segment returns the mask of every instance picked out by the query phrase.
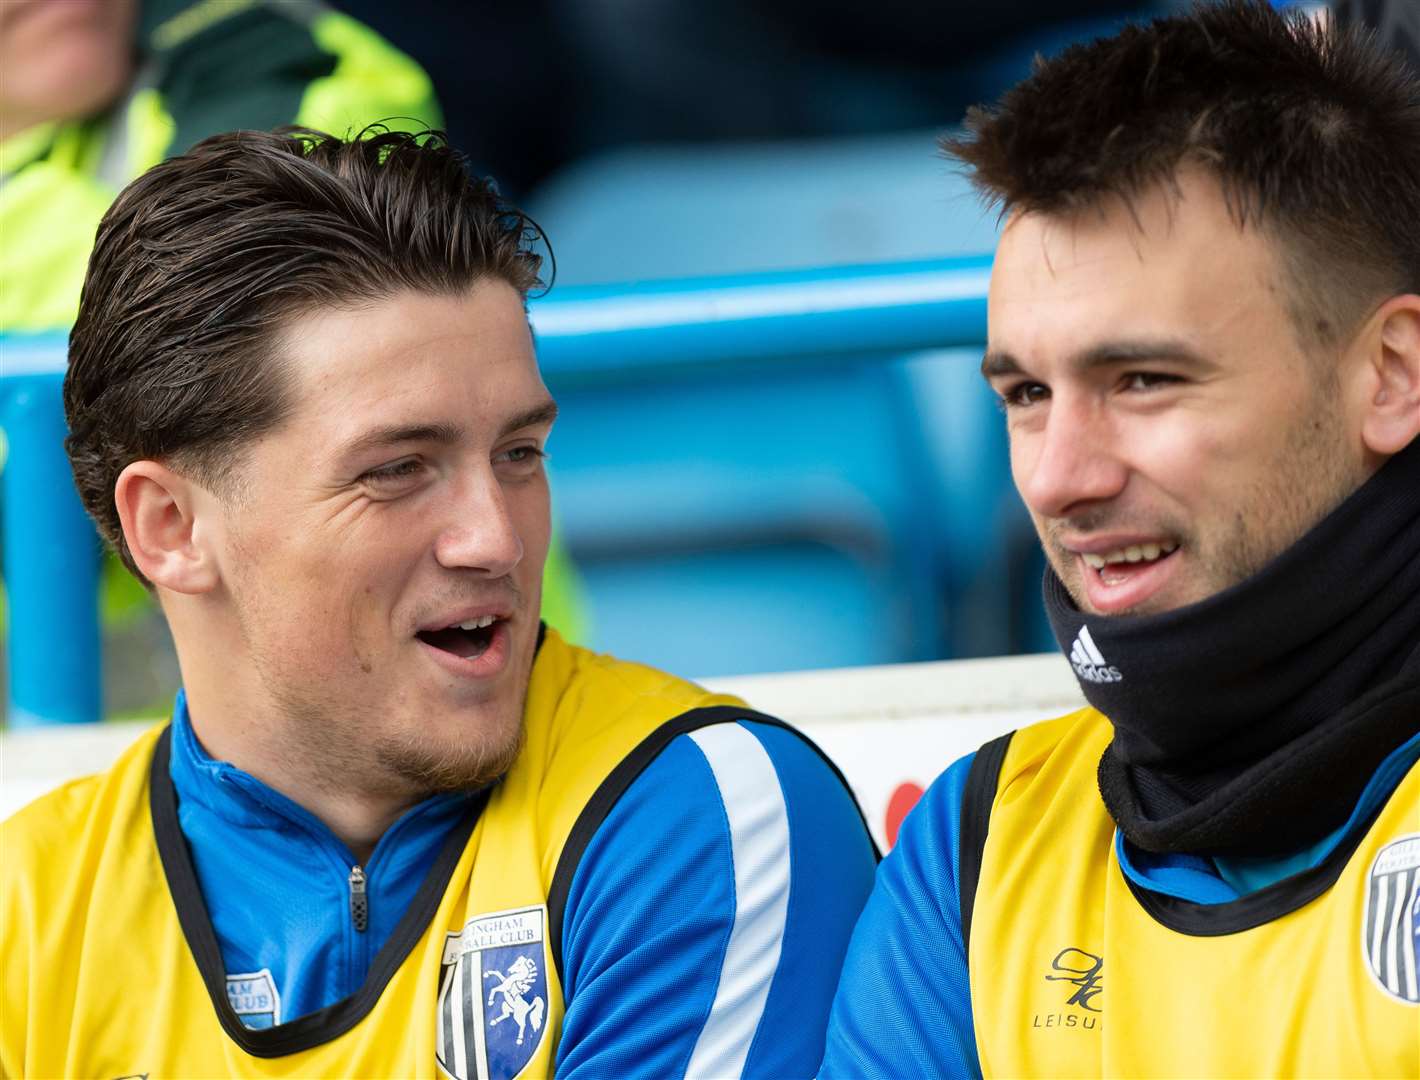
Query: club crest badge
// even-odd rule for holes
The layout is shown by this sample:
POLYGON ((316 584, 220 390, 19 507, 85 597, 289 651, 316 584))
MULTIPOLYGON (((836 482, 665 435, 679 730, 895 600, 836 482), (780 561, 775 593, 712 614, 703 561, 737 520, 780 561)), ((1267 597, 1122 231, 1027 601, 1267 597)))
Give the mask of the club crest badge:
POLYGON ((1362 926, 1362 946, 1369 971, 1382 990, 1395 999, 1410 1004, 1420 1003, 1420 915, 1420 834, 1412 834, 1387 844, 1376 856, 1366 882, 1366 894, 1362 926))
POLYGON ((443 952, 437 1008, 436 1055, 440 1069, 457 1080, 510 1080, 519 1075, 542 1043, 547 1027, 548 994, 544 945, 545 907, 539 906, 476 916, 460 932, 447 935, 443 952))

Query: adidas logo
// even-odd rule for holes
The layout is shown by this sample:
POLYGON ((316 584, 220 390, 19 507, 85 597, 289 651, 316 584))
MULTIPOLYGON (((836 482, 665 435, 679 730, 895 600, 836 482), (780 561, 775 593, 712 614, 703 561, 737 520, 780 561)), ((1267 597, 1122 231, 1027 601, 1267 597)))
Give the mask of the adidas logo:
POLYGON ((1093 683, 1106 683, 1122 681, 1122 675, 1116 667, 1109 665, 1094 642, 1087 626, 1083 626, 1072 644, 1069 660, 1080 678, 1093 683))

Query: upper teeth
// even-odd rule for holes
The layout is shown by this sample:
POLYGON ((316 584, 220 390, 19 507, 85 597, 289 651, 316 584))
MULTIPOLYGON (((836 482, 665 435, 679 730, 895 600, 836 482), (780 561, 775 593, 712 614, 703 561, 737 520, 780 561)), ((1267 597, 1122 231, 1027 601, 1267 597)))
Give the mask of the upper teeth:
POLYGON ((464 623, 457 624, 457 628, 466 631, 470 631, 485 628, 491 625, 497 618, 492 615, 485 615, 464 623))
POLYGON ((1176 550, 1178 544, 1174 542, 1150 543, 1139 545, 1133 545, 1103 554, 1084 553, 1083 558, 1090 567, 1100 569, 1106 565, 1127 562, 1153 561, 1176 550))

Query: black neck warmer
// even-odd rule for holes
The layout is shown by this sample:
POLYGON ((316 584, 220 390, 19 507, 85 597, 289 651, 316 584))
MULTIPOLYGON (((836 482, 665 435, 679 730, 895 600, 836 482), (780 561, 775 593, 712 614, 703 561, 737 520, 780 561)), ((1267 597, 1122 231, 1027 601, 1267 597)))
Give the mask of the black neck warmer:
POLYGON ((1141 849, 1158 852, 1281 855, 1318 841, 1345 822, 1370 776, 1387 754, 1420 730, 1420 442, 1418 438, 1300 540, 1252 577, 1197 604, 1152 616, 1084 616, 1052 570, 1046 572, 1045 602, 1058 641, 1075 666, 1085 697, 1114 724, 1114 738, 1098 766, 1103 802, 1126 837, 1141 849))

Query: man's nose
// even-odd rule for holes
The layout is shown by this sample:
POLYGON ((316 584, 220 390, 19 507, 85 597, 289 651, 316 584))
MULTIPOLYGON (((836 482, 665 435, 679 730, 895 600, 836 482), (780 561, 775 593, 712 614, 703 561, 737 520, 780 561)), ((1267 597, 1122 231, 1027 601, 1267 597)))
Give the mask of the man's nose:
POLYGON ((1107 417, 1087 401, 1073 402, 1063 395, 1052 401, 1042 429, 1012 438, 1018 488, 1024 501, 1036 515, 1058 519, 1098 502, 1106 501, 1120 495, 1128 479, 1128 469, 1118 450, 1118 436, 1107 417))
POLYGON ((523 556, 523 543, 509 511, 502 487, 491 473, 466 480, 462 486, 450 512, 450 518, 439 535, 435 547, 435 556, 440 565, 452 569, 472 569, 492 577, 501 577, 511 572, 523 556))

